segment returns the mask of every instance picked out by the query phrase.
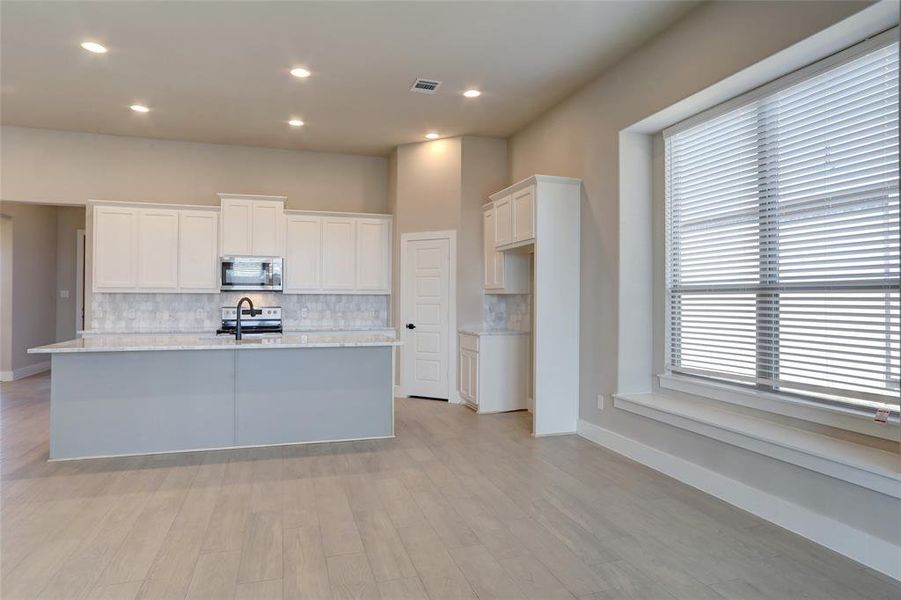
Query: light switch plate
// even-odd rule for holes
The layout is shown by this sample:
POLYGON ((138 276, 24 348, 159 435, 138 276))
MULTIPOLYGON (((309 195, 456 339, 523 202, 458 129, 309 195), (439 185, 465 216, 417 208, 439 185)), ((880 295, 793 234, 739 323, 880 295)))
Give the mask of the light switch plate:
POLYGON ((69 290, 60 290, 60 297, 61 299, 65 299, 69 298, 69 290))
POLYGON ((603 393, 597 395, 597 403, 598 409, 603 410, 604 410, 605 404, 605 397, 603 393))

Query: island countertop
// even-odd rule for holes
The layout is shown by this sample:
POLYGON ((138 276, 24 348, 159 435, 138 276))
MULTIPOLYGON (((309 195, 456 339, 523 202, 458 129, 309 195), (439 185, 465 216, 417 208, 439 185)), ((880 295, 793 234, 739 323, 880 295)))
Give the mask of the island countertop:
POLYGON ((282 335, 259 337, 246 337, 239 341, 229 336, 166 334, 102 335, 70 340, 29 349, 29 353, 38 354, 100 352, 203 350, 246 350, 269 349, 398 346, 403 344, 393 336, 381 333, 361 332, 336 334, 326 333, 311 333, 307 334, 293 333, 282 335))

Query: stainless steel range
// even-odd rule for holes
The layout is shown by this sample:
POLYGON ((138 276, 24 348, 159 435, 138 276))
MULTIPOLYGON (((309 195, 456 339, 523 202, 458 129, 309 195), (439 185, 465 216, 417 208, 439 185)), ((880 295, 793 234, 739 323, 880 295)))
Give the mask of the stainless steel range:
MULTIPOLYGON (((248 307, 242 308, 241 322, 243 334, 282 333, 282 307, 264 307, 253 310, 248 307)), ((221 307, 221 314, 222 322, 221 327, 217 330, 217 334, 235 334, 237 325, 237 312, 235 307, 221 307)))

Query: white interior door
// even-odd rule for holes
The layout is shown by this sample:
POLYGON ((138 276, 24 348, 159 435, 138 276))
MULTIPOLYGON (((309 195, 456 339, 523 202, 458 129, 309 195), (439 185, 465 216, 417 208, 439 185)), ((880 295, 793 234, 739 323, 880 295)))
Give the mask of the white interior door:
POLYGON ((449 376, 448 369, 451 358, 449 349, 450 333, 450 239, 418 239, 404 240, 404 288, 405 292, 402 329, 404 336, 402 371, 404 391, 407 395, 449 399, 449 376))

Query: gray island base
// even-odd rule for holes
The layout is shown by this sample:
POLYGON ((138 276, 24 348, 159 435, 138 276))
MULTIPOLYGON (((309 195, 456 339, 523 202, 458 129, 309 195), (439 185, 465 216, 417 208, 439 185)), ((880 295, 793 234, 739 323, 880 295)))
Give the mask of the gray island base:
POLYGON ((289 347, 267 346, 203 349, 116 351, 66 351, 52 352, 50 460, 54 460, 271 445, 383 438, 394 436, 393 385, 393 347, 397 342, 383 344, 334 347, 289 347))

